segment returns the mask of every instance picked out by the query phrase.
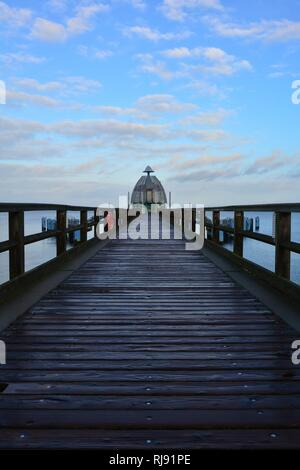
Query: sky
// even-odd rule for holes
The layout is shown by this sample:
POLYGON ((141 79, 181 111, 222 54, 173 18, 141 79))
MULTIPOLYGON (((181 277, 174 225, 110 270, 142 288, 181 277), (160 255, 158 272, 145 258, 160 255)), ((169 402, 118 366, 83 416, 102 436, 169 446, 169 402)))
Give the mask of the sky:
POLYGON ((147 164, 152 166, 167 192, 171 191, 173 202, 211 205, 296 202, 300 200, 299 161, 300 99, 292 100, 292 84, 300 79, 300 1, 295 0, 135 0, 78 0, 0 1, 0 103, 2 86, 2 103, 0 107, 0 202, 29 202, 96 205, 108 202, 116 204, 119 196, 131 190, 147 164), (3 98, 4 83, 6 88, 5 105, 3 98))

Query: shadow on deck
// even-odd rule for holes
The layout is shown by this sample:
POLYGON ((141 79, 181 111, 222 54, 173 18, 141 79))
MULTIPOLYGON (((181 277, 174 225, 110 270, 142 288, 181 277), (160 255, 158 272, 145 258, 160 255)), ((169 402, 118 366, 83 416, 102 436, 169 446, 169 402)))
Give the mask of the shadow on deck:
POLYGON ((300 447, 300 372, 291 362, 291 343, 298 335, 243 287, 239 285, 201 253, 184 251, 184 241, 160 240, 144 241, 121 240, 110 242, 1 334, 7 345, 7 366, 0 366, 0 404, 1 448, 155 448, 159 447, 182 448, 247 448, 300 447))

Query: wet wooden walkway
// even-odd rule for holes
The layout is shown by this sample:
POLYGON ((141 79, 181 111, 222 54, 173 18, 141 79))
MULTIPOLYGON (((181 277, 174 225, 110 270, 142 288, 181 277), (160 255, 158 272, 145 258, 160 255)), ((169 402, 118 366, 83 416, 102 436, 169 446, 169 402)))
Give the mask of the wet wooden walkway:
POLYGON ((148 447, 209 448, 298 447, 300 443, 300 369, 291 365, 291 342, 298 337, 254 297, 234 282, 201 253, 185 251, 183 242, 172 240, 134 241, 125 240, 112 242, 102 249, 56 289, 51 292, 0 336, 7 342, 7 366, 0 366, 0 448, 140 448, 148 447))

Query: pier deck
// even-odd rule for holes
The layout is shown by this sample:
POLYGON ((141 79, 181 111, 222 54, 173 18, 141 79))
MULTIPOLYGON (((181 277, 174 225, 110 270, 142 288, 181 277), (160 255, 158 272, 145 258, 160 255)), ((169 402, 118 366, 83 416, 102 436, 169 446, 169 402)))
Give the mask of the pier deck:
POLYGON ((291 364, 291 344, 298 334, 286 325, 253 296, 224 273, 200 252, 185 251, 183 242, 174 240, 117 240, 109 243, 0 335, 7 345, 7 365, 0 368, 0 448, 159 448, 257 448, 300 447, 300 368, 291 364))

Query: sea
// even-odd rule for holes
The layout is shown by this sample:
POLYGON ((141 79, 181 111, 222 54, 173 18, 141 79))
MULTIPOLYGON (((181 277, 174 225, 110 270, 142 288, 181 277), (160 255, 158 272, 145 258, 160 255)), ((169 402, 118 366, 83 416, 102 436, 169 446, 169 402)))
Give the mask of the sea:
MULTIPOLYGON (((25 271, 29 271, 41 264, 50 260, 56 256, 56 238, 50 238, 25 246, 25 271)), ((244 257, 272 271, 275 269, 275 247, 249 238, 244 238, 244 257)), ((29 235, 42 232, 42 217, 46 217, 51 219, 55 219, 56 215, 55 211, 36 211, 25 213, 25 235, 29 235)), ((273 212, 245 212, 245 217, 252 218, 259 217, 260 225, 257 233, 269 235, 273 235, 274 231, 273 212)), ((9 259, 8 252, 0 253, 0 285, 9 279, 9 259)), ((291 280, 296 283, 300 284, 300 255, 292 252, 291 259, 291 280)), ((292 213, 292 241, 300 243, 300 213, 292 213)), ((0 213, 0 241, 4 241, 8 239, 8 215, 5 213, 0 213)), ((234 217, 233 212, 221 212, 221 220, 234 217)), ((79 212, 69 211, 67 218, 80 218, 79 212)), ((229 241, 222 246, 230 251, 233 251, 233 242, 229 241)), ((88 239, 93 238, 93 230, 88 233, 88 239)), ((67 250, 73 247, 68 243, 67 250)), ((207 212, 207 217, 210 218, 211 214, 207 212)), ((87 216, 92 216, 92 213, 87 216)))

